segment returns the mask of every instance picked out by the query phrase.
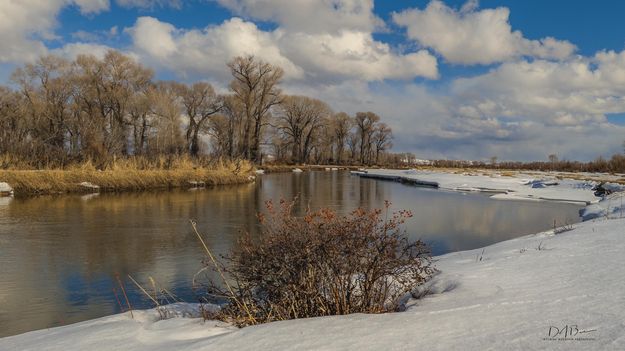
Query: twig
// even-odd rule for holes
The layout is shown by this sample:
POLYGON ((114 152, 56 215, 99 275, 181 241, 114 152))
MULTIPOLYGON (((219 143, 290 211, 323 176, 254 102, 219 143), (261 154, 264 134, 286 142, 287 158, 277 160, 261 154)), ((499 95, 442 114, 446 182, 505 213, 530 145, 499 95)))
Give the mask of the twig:
POLYGON ((484 247, 480 255, 476 255, 476 262, 481 261, 482 261, 484 252, 485 250, 485 249, 484 247))
POLYGON ((117 291, 115 288, 116 287, 112 287, 113 292, 121 312, 125 312, 125 311, 120 301, 118 296, 117 291))
POLYGON ((128 298, 123 284, 120 278, 118 273, 116 273, 116 277, 118 284, 119 284, 126 301, 128 307, 131 315, 131 318, 135 319, 134 318, 131 305, 128 298))
POLYGON ((129 274, 127 275, 136 286, 147 296, 158 306, 160 306, 160 305, 143 287, 129 274))
POLYGON ((196 235, 202 244, 205 250, 209 257, 219 274, 222 280, 231 294, 232 298, 238 306, 243 308, 246 312, 251 321, 255 324, 257 323, 256 319, 252 315, 246 303, 245 302, 241 303, 237 298, 232 288, 226 279, 222 271, 211 252, 208 248, 202 237, 197 229, 196 221, 190 220, 193 229, 196 235))

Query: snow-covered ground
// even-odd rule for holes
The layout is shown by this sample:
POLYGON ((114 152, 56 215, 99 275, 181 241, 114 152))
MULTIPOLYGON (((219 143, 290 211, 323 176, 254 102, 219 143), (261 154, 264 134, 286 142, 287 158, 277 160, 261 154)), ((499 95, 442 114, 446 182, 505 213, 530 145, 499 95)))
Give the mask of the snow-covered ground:
MULTIPOLYGON (((552 174, 535 172, 531 174, 512 172, 504 175, 494 172, 483 174, 455 173, 439 171, 408 170, 368 169, 362 172, 351 172, 359 176, 385 179, 392 179, 435 186, 441 189, 456 191, 479 192, 485 192, 494 193, 493 198, 502 199, 537 200, 571 202, 588 204, 596 202, 601 198, 595 196, 592 188, 599 183, 591 181, 568 179, 559 179, 552 174)), ((612 184, 615 188, 619 188, 617 184, 612 184)))
MULTIPOLYGON (((0 350, 147 350, 340 350, 345 349, 368 350, 541 350, 625 350, 625 218, 621 218, 621 195, 613 195, 588 207, 588 213, 597 213, 596 219, 576 224, 557 234, 550 231, 501 242, 482 249, 452 253, 434 258, 439 272, 421 291, 427 292, 423 298, 409 301, 407 310, 403 312, 374 315, 359 314, 278 322, 238 329, 223 323, 198 319, 193 305, 173 305, 172 318, 160 320, 156 310, 136 311, 133 319, 126 313, 47 330, 36 331, 0 339, 0 350)), ((518 190, 525 186, 505 177, 497 178, 486 184, 468 180, 460 182, 457 177, 442 181, 440 185, 483 188, 518 190)), ((551 189, 557 189, 557 199, 578 200, 585 198, 572 183, 560 182, 551 189)))
POLYGON ((354 315, 285 321, 240 329, 215 321, 201 321, 189 305, 185 318, 178 312, 174 318, 160 320, 156 311, 136 311, 134 320, 126 313, 47 330, 36 331, 0 339, 0 350, 150 350, 194 350, 359 349, 489 350, 533 350, 538 349, 561 350, 624 350, 625 343, 625 219, 599 220, 576 224, 572 230, 558 234, 546 232, 506 241, 482 249, 452 253, 436 258, 436 266, 441 271, 427 286, 429 292, 423 299, 410 301, 406 312, 377 315, 354 315))
POLYGON ((587 206, 580 211, 580 215, 583 221, 591 220, 592 219, 605 217, 606 218, 625 218, 625 197, 623 192, 618 192, 606 196, 599 202, 587 206))

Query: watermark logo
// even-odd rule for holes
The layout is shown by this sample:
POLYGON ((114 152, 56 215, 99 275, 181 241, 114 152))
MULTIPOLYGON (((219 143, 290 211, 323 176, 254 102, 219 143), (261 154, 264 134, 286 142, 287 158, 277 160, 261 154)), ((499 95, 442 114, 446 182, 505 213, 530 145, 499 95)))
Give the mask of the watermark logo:
POLYGON ((546 337, 543 338, 543 340, 548 341, 591 341, 596 340, 593 333, 597 332, 597 329, 584 329, 580 328, 577 324, 567 324, 560 326, 549 326, 548 328, 546 337))

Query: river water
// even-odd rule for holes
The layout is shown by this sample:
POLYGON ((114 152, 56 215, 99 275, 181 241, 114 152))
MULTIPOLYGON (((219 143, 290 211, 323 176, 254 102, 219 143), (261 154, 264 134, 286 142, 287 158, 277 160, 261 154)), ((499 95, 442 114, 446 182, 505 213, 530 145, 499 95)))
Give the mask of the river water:
MULTIPOLYGON (((550 229, 554 222, 577 222, 579 206, 559 203, 492 200, 485 195, 448 192, 352 176, 347 172, 307 172, 300 174, 283 173, 260 176, 254 184, 222 187, 191 191, 168 191, 78 196, 51 196, 28 198, 0 198, 0 337, 38 329, 54 327, 120 312, 113 290, 117 285, 115 275, 125 278, 128 273, 147 286, 149 277, 186 301, 193 302, 194 296, 191 287, 192 276, 202 267, 203 252, 189 224, 190 219, 195 219, 210 248, 217 253, 225 253, 234 246, 242 231, 257 232, 256 213, 264 208, 264 201, 297 198, 296 212, 302 213, 307 208, 330 207, 344 214, 358 207, 382 208, 386 199, 392 202, 392 209, 410 209, 414 216, 406 224, 407 234, 414 239, 419 238, 430 244, 434 254, 477 248, 518 236, 550 229)), ((125 282, 130 301, 137 307, 150 307, 149 303, 126 277, 125 282)))

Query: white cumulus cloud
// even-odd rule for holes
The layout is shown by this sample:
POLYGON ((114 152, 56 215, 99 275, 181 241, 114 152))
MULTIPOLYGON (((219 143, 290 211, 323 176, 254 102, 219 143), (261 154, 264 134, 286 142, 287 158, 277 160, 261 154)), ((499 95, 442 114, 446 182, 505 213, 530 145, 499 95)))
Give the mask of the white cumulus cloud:
POLYGON ((95 14, 106 11, 110 9, 110 0, 74 0, 75 4, 80 8, 81 13, 86 14, 95 14))
POLYGON ((298 0, 294 1, 272 0, 214 0, 224 7, 241 16, 264 21, 270 21, 278 24, 286 30, 309 33, 332 32, 347 30, 353 30, 369 32, 384 27, 384 22, 373 13, 374 0, 298 0))
POLYGON ((598 53, 592 58, 577 57, 563 62, 557 62, 544 60, 522 61, 505 63, 486 74, 469 78, 459 78, 453 83, 452 94, 461 105, 458 111, 459 115, 474 118, 500 117, 514 119, 522 118, 534 120, 549 124, 564 125, 577 125, 585 123, 601 123, 606 122, 605 114, 625 112, 625 52, 606 51, 598 53))
POLYGON ((408 38, 415 41, 420 45, 431 48, 442 55, 448 62, 460 64, 487 64, 504 61, 523 56, 529 56, 548 59, 563 59, 568 57, 575 51, 576 47, 568 41, 562 41, 547 37, 537 40, 526 39, 521 32, 512 30, 509 20, 510 9, 503 7, 489 9, 477 10, 477 2, 471 1, 459 10, 454 9, 437 0, 432 0, 423 11, 417 8, 409 9, 393 14, 393 19, 396 24, 406 28, 408 38))
POLYGON ((234 17, 220 24, 209 26, 203 29, 179 29, 172 25, 152 17, 140 17, 133 27, 125 29, 131 34, 134 47, 148 60, 187 76, 196 73, 212 74, 222 78, 227 76, 226 62, 236 56, 251 54, 281 67, 285 70, 287 79, 313 79, 318 82, 336 81, 352 77, 356 77, 366 80, 401 79, 410 79, 417 77, 437 78, 438 74, 436 59, 425 50, 413 53, 403 54, 394 52, 389 45, 375 40, 370 33, 344 30, 337 33, 315 33, 295 32, 280 28, 270 31, 263 31, 253 23, 234 17))

